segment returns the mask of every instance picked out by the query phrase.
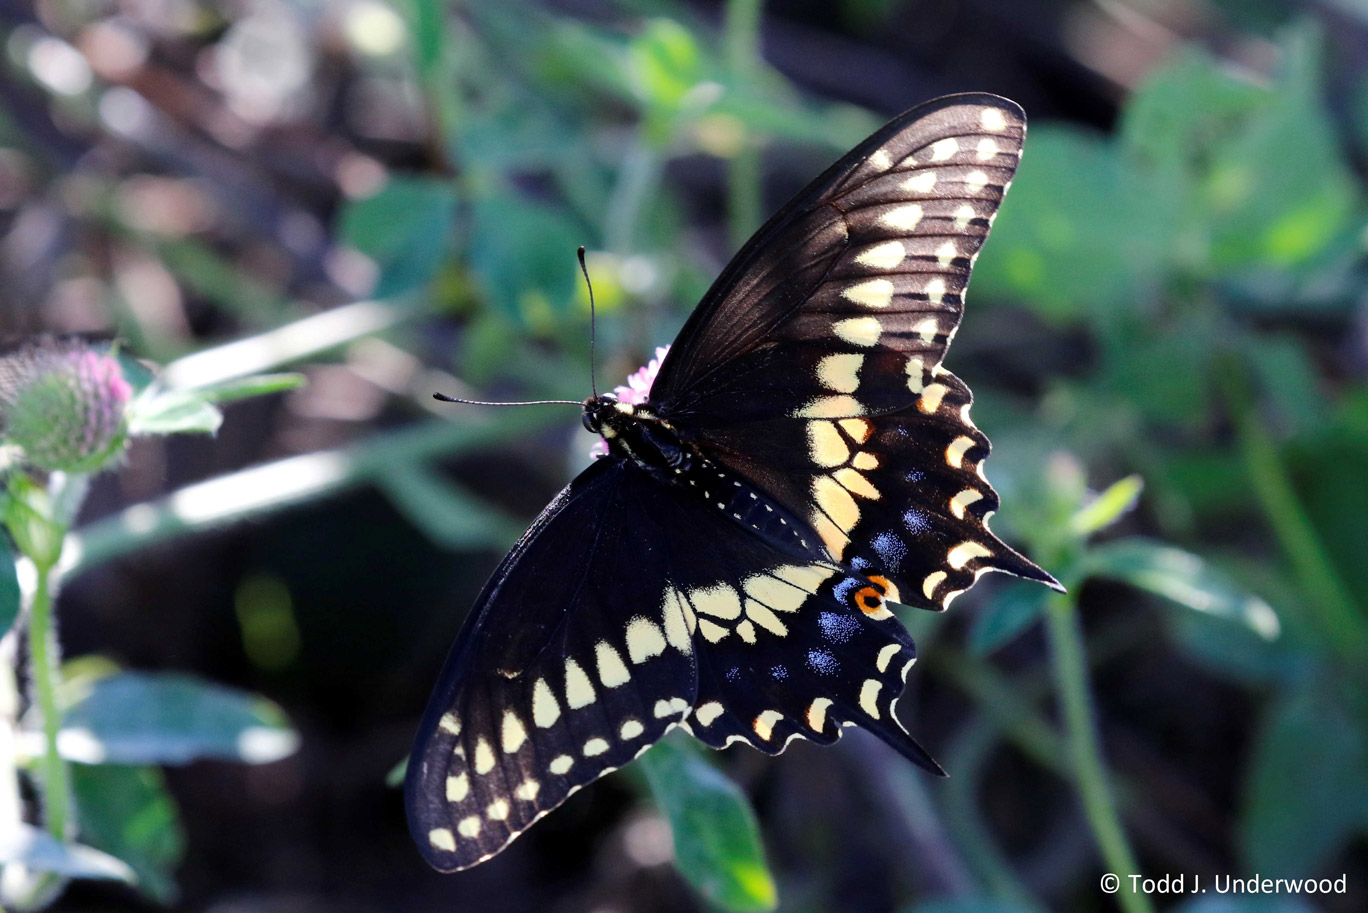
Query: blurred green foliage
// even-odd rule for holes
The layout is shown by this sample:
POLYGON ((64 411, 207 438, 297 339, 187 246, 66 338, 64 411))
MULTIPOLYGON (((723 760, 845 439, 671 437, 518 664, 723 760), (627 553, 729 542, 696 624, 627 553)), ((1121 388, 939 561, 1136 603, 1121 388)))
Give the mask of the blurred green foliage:
MULTIPOLYGON (((1004 496, 1000 526, 1070 589, 1066 597, 1023 585, 985 586, 955 607, 970 609, 966 652, 939 620, 907 619, 925 649, 925 675, 963 695, 949 761, 956 780, 919 811, 968 874, 953 898, 899 897, 915 913, 1006 913, 1096 895, 1094 869, 1174 864, 1149 800, 1155 781, 1108 742, 1115 706, 1087 683, 1115 666, 1173 659, 1189 689, 1229 689, 1253 717, 1228 761, 1235 818, 1217 853, 1234 874, 1308 876, 1360 859, 1368 824, 1367 618, 1368 408, 1361 343, 1365 211, 1361 159, 1368 136, 1368 80, 1348 104, 1327 101, 1327 45, 1319 29, 1299 24, 1274 35, 1271 70, 1252 74, 1195 47, 1181 47, 1133 89, 1112 132, 1034 121, 1020 171, 975 274, 964 330, 949 365, 974 381, 977 420, 996 442, 989 471, 1004 496), (1019 842, 1008 851, 995 763, 1011 754, 1079 805, 1099 852, 1052 887, 1031 879, 1019 842), (1137 615, 1158 620, 1143 637, 1126 627, 1137 615)), ((631 2, 620 20, 591 24, 532 5, 401 0, 402 40, 386 51, 354 51, 350 65, 417 110, 404 164, 345 185, 326 236, 330 255, 362 267, 340 286, 352 296, 381 299, 393 320, 297 334, 312 304, 197 233, 157 230, 118 206, 116 180, 97 171, 58 188, 119 250, 147 257, 230 327, 262 334, 248 375, 312 357, 364 370, 361 345, 378 332, 394 359, 438 361, 447 381, 534 397, 580 398, 588 375, 587 306, 572 252, 586 243, 598 298, 601 377, 619 377, 671 337, 721 264, 720 251, 744 238, 764 212, 760 176, 770 170, 792 187, 875 128, 880 118, 855 106, 812 99, 760 62, 754 32, 758 3, 729 2, 721 28, 674 4, 631 2), (726 185, 721 228, 691 191, 701 183, 726 185)), ((433 542, 464 552, 508 545, 521 521, 437 464, 477 447, 516 446, 550 418, 478 419, 462 411, 456 427, 387 428, 311 463, 270 464, 273 497, 257 500, 265 474, 250 469, 220 479, 213 511, 186 518, 170 495, 80 530, 84 568, 156 542, 370 484, 433 542)), ((672 827, 677 867, 708 904, 732 910, 770 909, 804 873, 769 868, 746 796, 696 752, 667 741, 642 761, 657 806, 672 827)), ((156 768, 102 764, 72 770, 81 847, 27 835, 3 860, 65 873, 125 877, 109 857, 123 860, 149 897, 168 903, 184 844, 176 813, 156 768)), ((217 430, 217 401, 291 387, 293 380, 206 376, 170 392, 147 384, 139 426, 151 432, 217 430)), ((124 686, 151 702, 151 722, 170 707, 238 706, 246 698, 198 684, 172 702, 147 679, 127 674, 99 678, 72 718, 124 702, 124 686)), ((200 346, 109 292, 101 301, 121 334, 165 359, 200 346)), ((124 732, 146 751, 110 757, 121 765, 184 760, 185 718, 128 734, 116 715, 95 715, 89 731, 124 732)), ((49 530, 24 520, 31 490, 7 503, 23 552, 56 562, 49 530)), ((61 99, 64 121, 100 135, 98 85, 61 99)), ((849 0, 835 12, 862 32, 876 31, 899 3, 849 0)), ((1254 29, 1283 21, 1279 4, 1212 4, 1254 29)), ((255 724, 239 714, 195 716, 221 744, 255 724)), ((0 558, 0 629, 19 612, 17 576, 0 558)), ((1163 723, 1148 729, 1151 750, 1179 771, 1201 763, 1166 742, 1163 723)), ((414 413, 431 391, 422 375, 386 390, 414 413)), ((234 24, 208 7, 192 39, 210 47, 234 24)), ((1259 909, 1245 897, 1187 903, 1189 911, 1259 909)), ((1184 720, 1193 708, 1178 702, 1144 708, 1146 720, 1184 720)), ((0 143, 27 149, 23 128, 0 116, 0 143)), ((275 629, 290 632, 287 596, 273 595, 275 629)), ((239 611, 245 642, 257 617, 245 595, 239 611)), ((580 439, 558 460, 566 469, 585 461, 580 439)), ((1144 911, 1153 901, 1123 892, 1120 902, 1144 911)), ((1275 909, 1315 909, 1313 902, 1287 899, 1275 909)))

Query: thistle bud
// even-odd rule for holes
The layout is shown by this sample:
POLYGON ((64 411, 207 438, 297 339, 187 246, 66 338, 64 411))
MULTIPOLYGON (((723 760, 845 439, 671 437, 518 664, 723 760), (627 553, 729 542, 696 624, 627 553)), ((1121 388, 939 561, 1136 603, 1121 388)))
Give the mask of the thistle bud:
POLYGON ((0 358, 0 412, 4 439, 20 448, 27 463, 41 470, 86 473, 97 471, 121 452, 126 440, 127 412, 133 394, 117 359, 109 353, 78 342, 55 342, 47 340, 27 345, 16 352, 0 358))

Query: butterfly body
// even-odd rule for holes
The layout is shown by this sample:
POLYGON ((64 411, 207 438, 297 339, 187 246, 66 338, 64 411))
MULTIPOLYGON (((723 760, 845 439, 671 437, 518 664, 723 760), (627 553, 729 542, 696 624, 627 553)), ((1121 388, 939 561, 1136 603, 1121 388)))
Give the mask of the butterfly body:
POLYGON ((1026 125, 1019 107, 993 95, 942 98, 902 115, 842 158, 778 213, 739 252, 696 308, 662 362, 644 403, 594 396, 583 403, 583 425, 604 439, 608 451, 558 495, 495 572, 456 641, 419 731, 405 785, 410 827, 425 858, 439 870, 454 871, 487 859, 583 785, 628 762, 676 726, 716 749, 739 741, 775 755, 797 737, 830 745, 848 724, 865 727, 913 762, 938 773, 941 769, 904 730, 895 707, 917 653, 888 604, 894 601, 940 611, 990 569, 1059 585, 986 528, 999 500, 981 471, 989 443, 969 418, 971 394, 940 362, 958 325, 968 275, 1018 161, 1026 125))

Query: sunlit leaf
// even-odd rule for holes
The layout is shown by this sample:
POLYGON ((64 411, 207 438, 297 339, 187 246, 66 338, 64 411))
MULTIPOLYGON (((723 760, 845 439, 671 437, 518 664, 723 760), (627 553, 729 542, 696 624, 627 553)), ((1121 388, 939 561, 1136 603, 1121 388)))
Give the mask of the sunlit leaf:
POLYGON ((18 863, 36 871, 49 872, 74 878, 123 881, 130 883, 135 882, 135 874, 127 864, 116 858, 89 846, 59 842, 49 834, 23 822, 9 823, 0 833, 0 864, 18 863))
POLYGON ((57 741, 60 752, 70 761, 92 764, 182 764, 205 757, 254 763, 272 762, 293 753, 300 741, 279 707, 263 698, 180 674, 126 672, 95 680, 86 696, 68 709, 57 741))
POLYGON ((179 391, 169 392, 152 390, 136 399, 130 412, 129 431, 130 435, 167 435, 181 433, 216 433, 223 421, 222 413, 196 391, 179 391))
POLYGON ((1138 475, 1131 475, 1114 483, 1082 507, 1071 519, 1070 528, 1077 535, 1086 536, 1111 525, 1135 507, 1144 486, 1143 480, 1138 475))
POLYGON ((712 904, 731 911, 772 910, 777 904, 777 890, 767 866, 753 811, 740 789, 701 757, 692 746, 676 738, 666 738, 641 757, 640 762, 656 802, 669 821, 673 836, 676 868, 712 904))
POLYGON ((307 381, 305 375, 293 372, 264 374, 232 379, 206 387, 197 388, 195 392, 210 403, 223 403, 292 390, 304 386, 307 381))
POLYGON ((565 312, 573 299, 579 278, 576 250, 583 236, 564 211, 510 191, 495 193, 480 199, 474 206, 474 229, 469 252, 470 263, 484 291, 487 304, 502 311, 517 323, 539 331, 547 329, 555 315, 565 312))
POLYGON ((1222 572, 1212 567, 1201 557, 1177 548, 1138 538, 1129 538, 1105 544, 1091 550, 1086 557, 1086 571, 1089 575, 1117 579, 1192 609, 1242 624, 1266 639, 1275 639, 1281 630, 1277 615, 1265 601, 1248 591, 1222 572))
POLYGON ((185 853, 185 840, 176 806, 166 789, 162 772, 155 767, 129 767, 113 765, 72 765, 71 778, 82 837, 92 846, 114 856, 128 864, 136 875, 138 889, 156 902, 167 906, 175 901, 178 893, 173 874, 185 853))

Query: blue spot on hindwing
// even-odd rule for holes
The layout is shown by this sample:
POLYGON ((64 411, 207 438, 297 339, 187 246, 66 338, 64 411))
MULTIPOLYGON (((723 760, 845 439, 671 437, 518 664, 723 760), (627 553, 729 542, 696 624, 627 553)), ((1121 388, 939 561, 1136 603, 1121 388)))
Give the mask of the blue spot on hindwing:
POLYGON ((788 676, 788 671, 786 667, 782 665, 774 665, 769 671, 770 676, 776 680, 785 680, 788 676))
POLYGON ((908 552, 906 544, 898 537, 890 532, 882 532, 871 541, 871 546, 890 572, 896 574, 908 552))
POLYGON ((860 630, 860 621, 850 614, 831 612, 824 612, 819 615, 818 622, 820 628, 825 639, 835 643, 845 643, 855 636, 860 630))
POLYGON ((932 526, 930 519, 925 513, 913 507, 903 514, 903 522, 907 529, 915 536, 923 535, 931 530, 932 526))
POLYGON ((822 675, 833 675, 839 671, 839 664, 835 657, 829 651, 822 649, 812 649, 807 652, 806 665, 813 671, 822 675))

